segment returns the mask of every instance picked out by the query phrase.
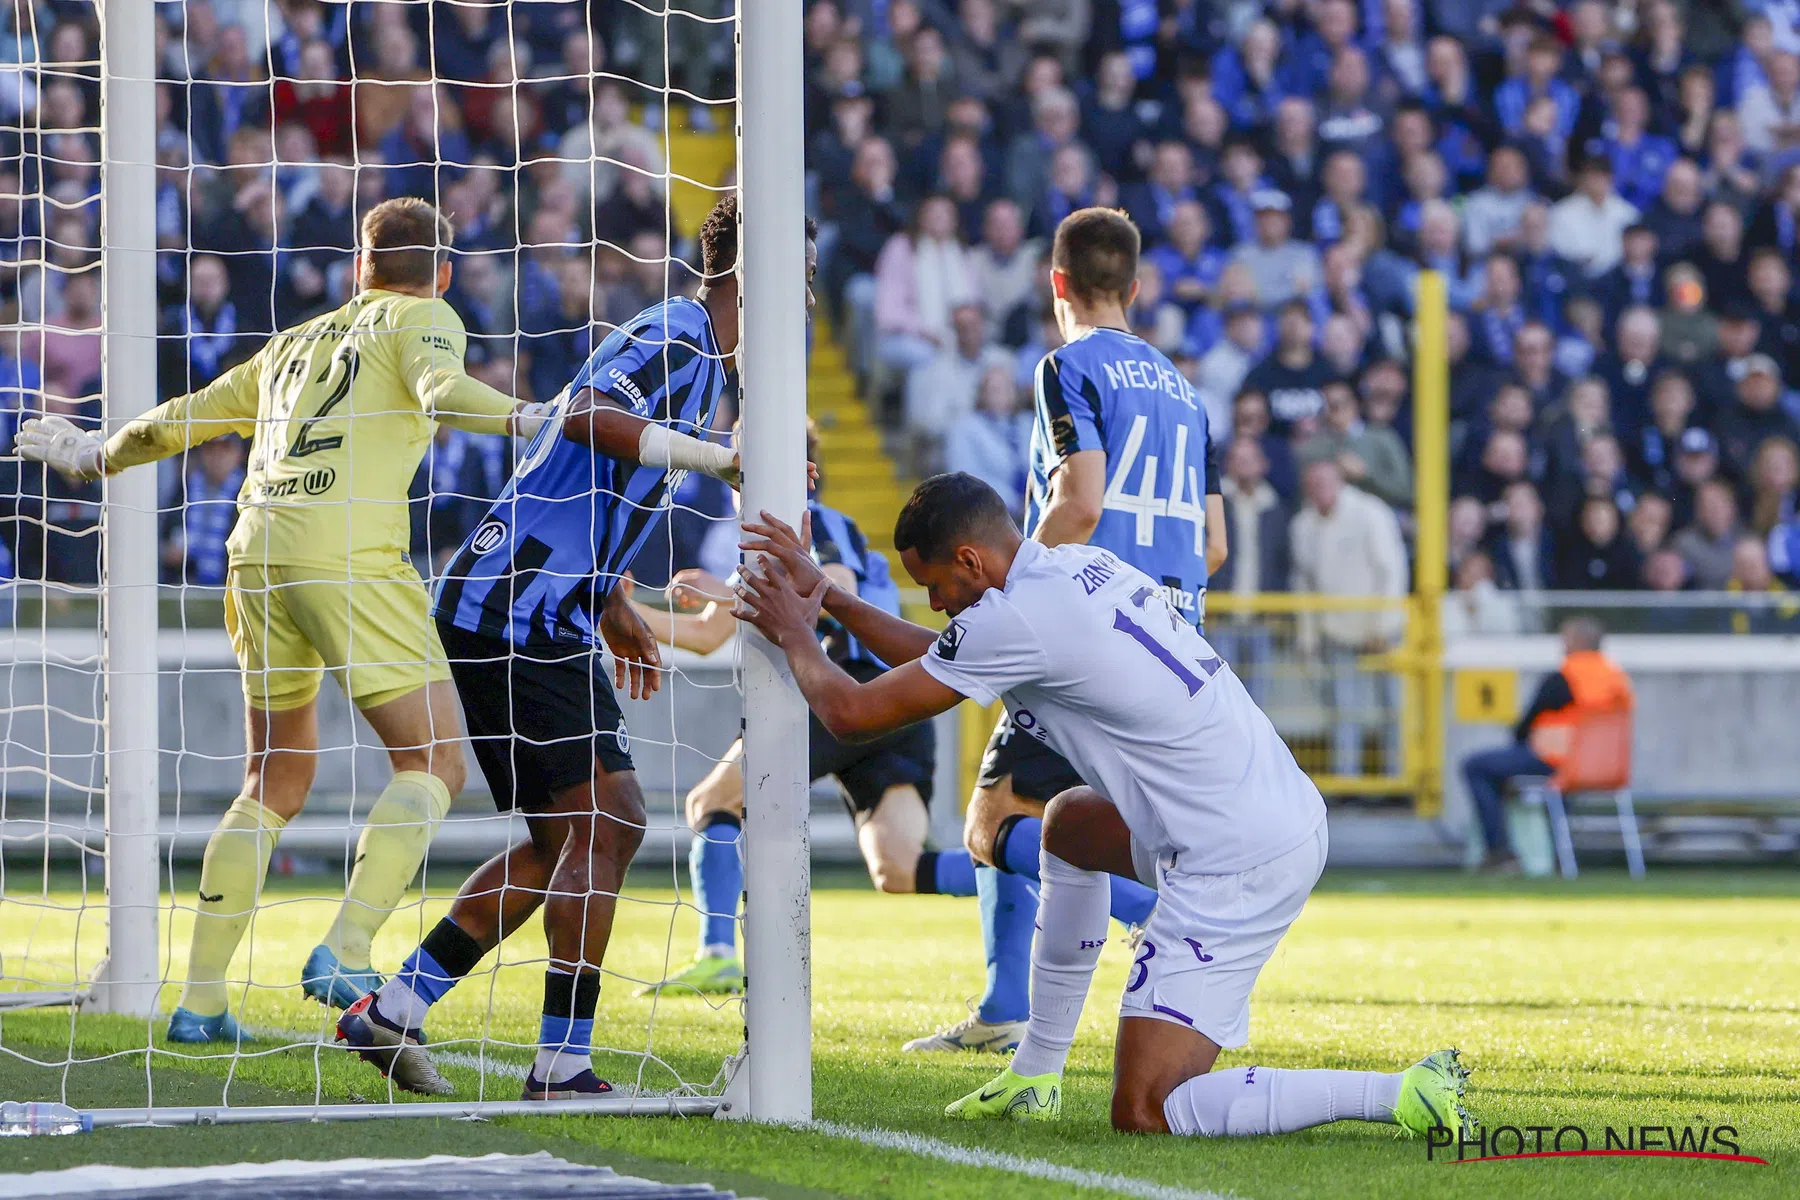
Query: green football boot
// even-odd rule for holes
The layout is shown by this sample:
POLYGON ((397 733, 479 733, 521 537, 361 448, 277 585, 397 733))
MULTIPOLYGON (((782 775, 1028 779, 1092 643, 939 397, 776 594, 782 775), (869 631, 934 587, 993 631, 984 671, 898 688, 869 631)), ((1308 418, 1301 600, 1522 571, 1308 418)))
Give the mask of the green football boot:
POLYGON ((1021 1121, 1051 1121, 1059 1118, 1061 1107, 1060 1073, 1052 1073, 1029 1077, 1019 1076, 1009 1067, 982 1088, 947 1105, 946 1116, 967 1120, 1006 1119, 1021 1121))
POLYGON ((683 970, 659 983, 643 985, 636 994, 642 996, 664 991, 680 991, 685 990, 704 995, 741 993, 744 989, 745 975, 740 961, 737 957, 703 956, 697 958, 683 970))
POLYGON ((1460 1062, 1460 1052, 1453 1048, 1431 1053, 1403 1073, 1400 1094, 1393 1111, 1396 1123, 1409 1134, 1422 1135, 1435 1128, 1455 1129, 1461 1137, 1472 1137, 1480 1124, 1459 1101, 1465 1092, 1470 1070, 1460 1062))

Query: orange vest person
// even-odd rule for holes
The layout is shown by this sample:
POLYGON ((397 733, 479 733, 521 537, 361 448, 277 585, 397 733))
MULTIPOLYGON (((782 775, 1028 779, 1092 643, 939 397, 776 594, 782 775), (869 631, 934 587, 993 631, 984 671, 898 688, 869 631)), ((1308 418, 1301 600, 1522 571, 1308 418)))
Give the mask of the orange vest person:
POLYGON ((1565 657, 1559 669, 1545 678, 1514 729, 1514 745, 1477 752, 1464 760, 1462 770, 1481 823, 1486 851, 1481 869, 1502 873, 1515 873, 1519 866, 1507 839, 1502 798, 1507 783, 1515 777, 1549 777, 1568 754, 1576 725, 1586 718, 1600 714, 1631 711, 1635 699, 1625 671, 1600 651, 1602 628, 1590 617, 1575 617, 1561 626, 1565 657))

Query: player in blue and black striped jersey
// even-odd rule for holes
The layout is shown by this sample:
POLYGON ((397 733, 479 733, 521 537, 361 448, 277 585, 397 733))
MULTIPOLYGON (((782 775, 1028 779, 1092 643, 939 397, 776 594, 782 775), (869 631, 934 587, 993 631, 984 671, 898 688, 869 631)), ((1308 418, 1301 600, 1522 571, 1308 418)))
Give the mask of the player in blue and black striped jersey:
MULTIPOLYGON (((432 1094, 451 1090, 430 1062, 420 1033, 428 1008, 541 905, 549 947, 539 1053, 524 1088, 525 1100, 568 1099, 612 1090, 592 1073, 588 1047, 616 896, 642 837, 646 816, 614 683, 642 699, 658 689, 660 658, 651 631, 630 607, 623 571, 664 518, 679 471, 697 470, 736 485, 739 462, 729 446, 704 439, 738 340, 738 211, 734 194, 717 204, 699 231, 705 285, 694 300, 675 296, 639 314, 607 337, 555 402, 548 422, 532 441, 508 486, 459 551, 438 587, 432 608, 468 722, 470 740, 498 807, 525 813, 531 838, 482 865, 467 881, 450 911, 379 992, 345 1012, 338 1035, 403 1087, 432 1094), (615 658, 614 682, 608 683, 600 643, 615 658)), ((813 223, 806 221, 807 306, 816 258, 813 223)))
MULTIPOLYGON (((845 744, 809 714, 810 779, 835 776, 844 791, 871 879, 881 892, 974 894, 974 865, 965 850, 925 851, 935 760, 935 735, 931 723, 921 723, 869 742, 845 744)), ((739 847, 744 802, 740 740, 686 797, 686 818, 695 835, 689 852, 690 879, 703 920, 695 960, 669 979, 645 989, 724 993, 742 989, 743 971, 736 947, 736 913, 744 882, 739 847)), ((812 556, 836 586, 897 617, 900 613, 900 594, 884 555, 870 547, 853 519, 815 500, 809 504, 812 556)), ((698 570, 678 574, 671 591, 678 605, 705 606, 697 613, 638 609, 662 642, 705 654, 720 648, 736 631, 729 585, 698 570)), ((889 666, 835 621, 823 616, 816 631, 827 654, 854 678, 864 683, 884 673, 889 666)))
MULTIPOLYGON (((1036 405, 1026 511, 1025 534, 1044 545, 1092 542, 1160 582, 1173 608, 1198 625, 1202 617, 1208 574, 1223 563, 1226 551, 1223 505, 1206 411, 1192 386, 1167 357, 1132 333, 1126 316, 1135 297, 1140 241, 1137 229, 1122 212, 1091 207, 1068 215, 1057 228, 1051 256, 1055 314, 1066 343, 1041 359, 1035 378, 1036 405)), ((1027 996, 1043 809, 1056 794, 1084 783, 1070 764, 1035 737, 1014 737, 1011 720, 1002 714, 988 746, 965 819, 965 843, 975 859, 989 972, 986 991, 975 1013, 945 1029, 906 1044, 910 1050, 1005 1049, 1022 1033, 1027 996)), ((1114 878, 1113 914, 1128 924, 1140 924, 1154 906, 1154 893, 1132 880, 1114 878)))

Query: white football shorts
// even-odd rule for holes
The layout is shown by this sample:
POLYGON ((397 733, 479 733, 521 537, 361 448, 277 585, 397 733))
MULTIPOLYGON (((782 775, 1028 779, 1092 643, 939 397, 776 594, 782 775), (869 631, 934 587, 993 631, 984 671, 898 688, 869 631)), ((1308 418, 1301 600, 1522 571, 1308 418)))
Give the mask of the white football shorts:
POLYGON ((1121 1016, 1159 1019, 1193 1028, 1224 1048, 1242 1047, 1248 1040, 1250 995, 1260 971, 1303 908, 1324 867, 1328 844, 1327 827, 1322 820, 1313 836, 1291 851, 1246 871, 1229 874, 1189 874, 1164 866, 1157 867, 1158 900, 1129 973, 1121 1002, 1121 1016))

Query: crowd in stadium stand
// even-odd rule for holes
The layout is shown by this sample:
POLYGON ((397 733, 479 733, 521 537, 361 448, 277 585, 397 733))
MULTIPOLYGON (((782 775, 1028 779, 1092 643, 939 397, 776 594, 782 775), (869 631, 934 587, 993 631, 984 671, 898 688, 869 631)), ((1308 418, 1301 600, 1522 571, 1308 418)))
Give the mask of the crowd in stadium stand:
MULTIPOLYGON (((1778 590, 1800 584, 1800 304, 1792 270, 1800 234, 1800 2, 1784 0, 813 0, 805 15, 809 203, 821 220, 821 297, 909 467, 972 470, 1012 497, 1022 495, 1034 364, 1060 338, 1049 310, 1047 242, 1061 216, 1089 203, 1123 206, 1142 228, 1145 250, 1132 326, 1188 374, 1208 410, 1231 512, 1228 590, 1405 591, 1405 571, 1373 571, 1411 536, 1411 317, 1421 270, 1444 273, 1452 306, 1451 570, 1458 589, 1778 590)), ((730 25, 670 18, 619 5, 326 4, 305 0, 195 0, 158 6, 160 394, 202 385, 281 327, 343 301, 356 213, 391 193, 436 195, 459 228, 454 304, 470 328, 472 370, 521 396, 553 396, 606 327, 694 277, 669 239, 661 120, 728 125, 730 108, 690 103, 662 85, 716 98, 730 94, 730 25)), ((99 358, 96 29, 91 1, 0 4, 0 194, 0 239, 9 322, 47 324, 0 349, 7 429, 35 406, 94 418, 99 358)), ((191 454, 163 478, 165 579, 216 584, 244 447, 230 443, 191 454)), ((97 490, 26 480, 6 545, 22 578, 92 581, 97 490)), ((505 445, 444 429, 420 477, 418 551, 429 559, 454 545, 507 475, 505 445)), ((677 530, 671 565, 699 557, 704 521, 677 530)), ((682 498, 697 514, 724 514, 728 497, 706 489, 682 498)), ((728 16, 723 0, 687 9, 728 16)))

